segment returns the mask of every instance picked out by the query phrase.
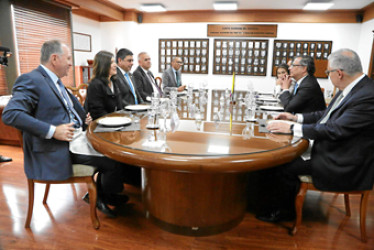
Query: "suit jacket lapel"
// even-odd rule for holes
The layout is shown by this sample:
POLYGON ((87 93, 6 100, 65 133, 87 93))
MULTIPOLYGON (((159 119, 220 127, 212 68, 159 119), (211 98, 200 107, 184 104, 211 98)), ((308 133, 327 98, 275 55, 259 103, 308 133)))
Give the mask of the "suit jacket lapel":
POLYGON ((36 69, 39 71, 40 71, 44 78, 47 84, 52 90, 67 112, 67 108, 65 102, 65 101, 61 95, 59 90, 57 90, 57 88, 55 84, 54 84, 52 80, 44 69, 40 66, 36 69))

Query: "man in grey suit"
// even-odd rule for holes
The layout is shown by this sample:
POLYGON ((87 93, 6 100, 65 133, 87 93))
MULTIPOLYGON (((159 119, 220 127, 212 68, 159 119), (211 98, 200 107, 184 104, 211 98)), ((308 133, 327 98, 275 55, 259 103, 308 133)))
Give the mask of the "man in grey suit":
POLYGON ((169 68, 163 73, 162 78, 162 82, 164 93, 167 87, 176 87, 178 88, 178 92, 184 91, 186 87, 187 86, 182 84, 181 75, 180 69, 183 64, 182 58, 178 57, 174 57, 171 63, 171 67, 169 68))
POLYGON ((162 91, 160 87, 158 86, 152 73, 150 70, 151 64, 151 59, 147 52, 141 52, 138 56, 138 61, 139 65, 135 71, 134 71, 133 75, 135 79, 138 90, 143 100, 145 101, 147 97, 152 97, 153 93, 157 93, 158 96, 162 97, 162 91))
POLYGON ((129 49, 123 48, 117 52, 116 57, 116 62, 118 66, 117 69, 117 85, 119 88, 122 95, 123 101, 123 106, 125 107, 128 105, 140 104, 143 103, 143 99, 137 89, 136 83, 130 71, 133 65, 133 54, 129 49))
POLYGON ((85 164, 96 166, 101 174, 101 178, 98 181, 99 187, 97 208, 109 216, 114 217, 114 213, 106 204, 113 204, 119 199, 125 203, 129 198, 118 194, 123 191, 122 176, 122 168, 117 165, 120 164, 106 157, 95 151, 87 140, 84 131, 92 120, 89 114, 86 114, 78 100, 65 88, 60 79, 67 75, 72 63, 72 57, 69 47, 56 40, 44 42, 41 51, 41 65, 30 73, 24 74, 17 78, 12 91, 13 96, 5 108, 2 117, 4 123, 23 131, 24 155, 24 168, 27 178, 38 180, 65 180, 72 176, 72 163, 85 164))

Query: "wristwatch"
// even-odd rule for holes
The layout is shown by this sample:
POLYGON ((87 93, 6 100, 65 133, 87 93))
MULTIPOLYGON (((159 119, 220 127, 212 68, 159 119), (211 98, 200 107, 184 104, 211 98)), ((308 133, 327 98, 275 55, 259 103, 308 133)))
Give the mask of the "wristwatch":
POLYGON ((294 124, 291 124, 290 126, 290 130, 293 135, 294 133, 294 124))

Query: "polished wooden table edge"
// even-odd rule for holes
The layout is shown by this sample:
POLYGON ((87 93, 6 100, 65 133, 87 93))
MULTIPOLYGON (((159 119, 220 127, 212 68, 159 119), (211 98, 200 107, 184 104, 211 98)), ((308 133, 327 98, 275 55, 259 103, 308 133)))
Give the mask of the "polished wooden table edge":
POLYGON ((92 122, 88 128, 87 137, 95 149, 108 157, 121 162, 141 167, 176 172, 207 173, 232 173, 253 171, 274 166, 275 160, 278 165, 286 163, 301 155, 308 147, 309 141, 301 138, 293 144, 269 151, 250 154, 226 155, 208 156, 186 155, 167 153, 159 153, 134 149, 128 148, 106 141, 99 137, 93 132, 96 124, 92 122))

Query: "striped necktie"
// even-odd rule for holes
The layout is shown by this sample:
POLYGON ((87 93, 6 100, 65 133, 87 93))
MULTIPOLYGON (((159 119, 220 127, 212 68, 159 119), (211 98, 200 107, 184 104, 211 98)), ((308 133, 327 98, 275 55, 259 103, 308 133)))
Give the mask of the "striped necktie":
POLYGON ((69 121, 74 123, 74 128, 80 128, 78 127, 82 126, 82 121, 81 119, 74 108, 73 104, 66 91, 65 87, 62 83, 60 79, 59 78, 57 82, 60 89, 60 91, 64 100, 65 100, 65 104, 69 114, 70 119, 71 120, 69 121))

